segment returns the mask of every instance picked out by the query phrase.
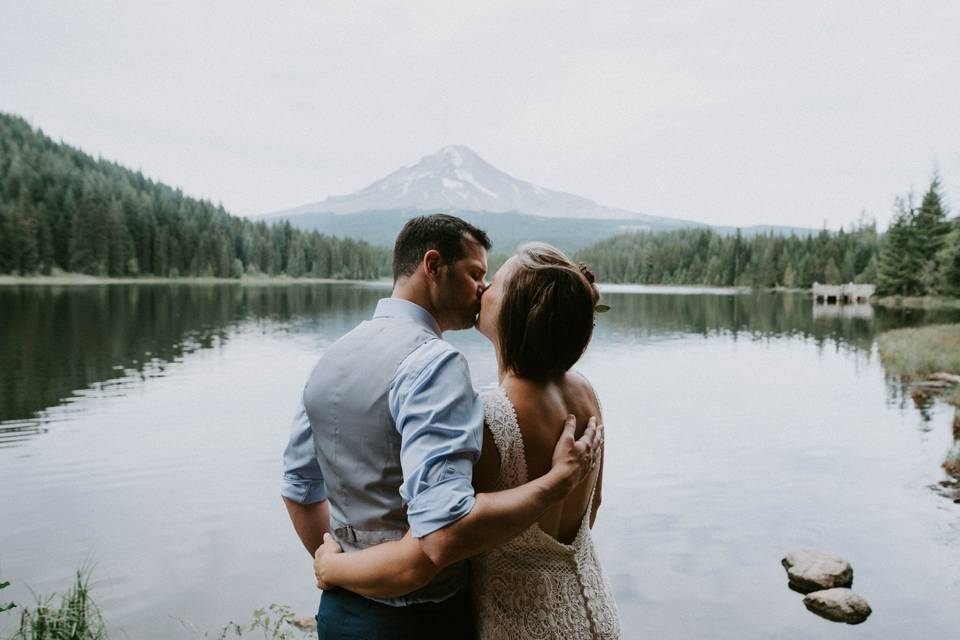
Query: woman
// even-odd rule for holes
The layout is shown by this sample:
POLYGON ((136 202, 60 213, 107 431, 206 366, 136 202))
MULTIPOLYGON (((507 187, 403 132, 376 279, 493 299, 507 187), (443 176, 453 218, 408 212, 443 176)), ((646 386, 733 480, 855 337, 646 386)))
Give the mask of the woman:
MULTIPOLYGON (((591 337, 599 292, 588 269, 573 264, 561 251, 542 243, 526 244, 498 270, 482 298, 477 328, 495 345, 499 368, 500 388, 484 394, 485 424, 482 455, 473 472, 477 492, 507 490, 548 472, 565 417, 572 412, 583 425, 591 415, 601 417, 598 399, 586 378, 570 369, 583 353, 591 337)), ((478 637, 483 640, 533 638, 571 640, 620 637, 616 606, 602 572, 590 532, 599 508, 603 463, 562 502, 544 513, 537 523, 506 544, 471 560, 472 587, 478 637)), ((326 586, 340 586, 371 597, 395 597, 398 588, 410 592, 426 583, 434 573, 425 567, 418 543, 410 538, 351 554, 323 554, 316 567, 326 586), (383 576, 371 575, 369 567, 381 567, 383 576), (356 574, 363 565, 363 580, 356 574)))

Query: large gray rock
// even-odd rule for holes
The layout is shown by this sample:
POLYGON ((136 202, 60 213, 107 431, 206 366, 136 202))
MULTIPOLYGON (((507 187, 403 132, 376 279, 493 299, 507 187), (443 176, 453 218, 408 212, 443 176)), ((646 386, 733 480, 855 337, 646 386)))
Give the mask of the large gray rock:
POLYGON ((844 622, 848 624, 858 624, 866 620, 872 611, 865 599, 846 588, 832 588, 811 593, 804 597, 803 601, 808 610, 829 620, 837 622, 844 622))
POLYGON ((838 587, 851 587, 853 582, 853 569, 849 563, 834 555, 813 550, 800 550, 789 553, 781 562, 787 571, 790 588, 804 594, 816 591, 838 587))

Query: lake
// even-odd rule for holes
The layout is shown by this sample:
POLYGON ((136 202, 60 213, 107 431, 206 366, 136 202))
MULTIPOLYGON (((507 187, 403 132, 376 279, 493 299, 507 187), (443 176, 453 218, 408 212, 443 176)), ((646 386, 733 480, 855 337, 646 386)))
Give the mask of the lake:
MULTIPOLYGON (((604 499, 594 532, 629 638, 955 638, 960 621, 960 508, 941 484, 947 477, 940 465, 953 442, 951 406, 914 401, 896 382, 886 379, 874 345, 877 333, 889 328, 960 319, 956 312, 897 311, 868 307, 815 307, 808 296, 690 288, 605 286, 610 312, 599 316, 593 342, 578 367, 591 379, 602 401, 607 429, 604 499), (854 627, 828 622, 804 610, 800 595, 789 590, 780 558, 796 548, 816 548, 840 554, 854 565, 854 587, 875 610, 867 623, 854 627)), ((318 602, 310 560, 294 534, 279 496, 282 451, 305 377, 325 347, 368 315, 390 288, 376 284, 304 284, 281 286, 160 284, 65 287, 0 286, 0 578, 13 582, 0 599, 30 604, 36 594, 63 590, 81 565, 91 567, 96 598, 115 638, 156 639, 215 634, 229 621, 249 621, 253 609, 280 602, 311 616, 318 602)), ((467 356, 478 390, 496 383, 493 348, 475 331, 446 334, 467 356)), ((16 611, 0 615, 0 629, 10 630, 16 611)))

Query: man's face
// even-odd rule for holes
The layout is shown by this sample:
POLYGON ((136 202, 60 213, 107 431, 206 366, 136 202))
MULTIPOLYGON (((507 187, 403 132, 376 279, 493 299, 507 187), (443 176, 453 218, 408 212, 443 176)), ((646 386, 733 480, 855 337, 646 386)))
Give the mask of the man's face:
POLYGON ((472 238, 465 236, 463 241, 465 254, 461 259, 443 268, 438 283, 438 307, 443 311, 443 330, 473 328, 480 310, 480 297, 486 285, 484 279, 487 269, 486 250, 472 238))

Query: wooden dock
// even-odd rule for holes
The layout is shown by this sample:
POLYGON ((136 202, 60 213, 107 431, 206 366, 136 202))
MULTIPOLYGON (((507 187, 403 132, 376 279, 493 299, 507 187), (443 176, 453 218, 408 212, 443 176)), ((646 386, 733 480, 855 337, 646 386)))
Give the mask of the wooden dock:
POLYGON ((813 285, 812 290, 814 301, 818 303, 833 304, 865 303, 874 294, 876 287, 872 284, 857 284, 851 283, 839 285, 835 285, 823 284, 815 282, 813 285))

